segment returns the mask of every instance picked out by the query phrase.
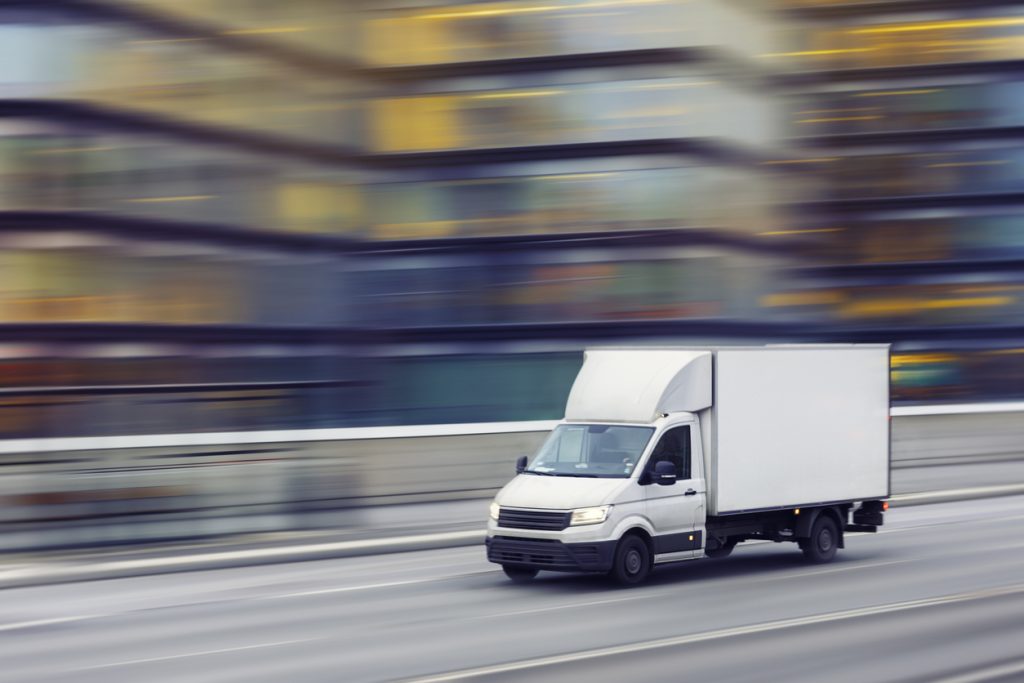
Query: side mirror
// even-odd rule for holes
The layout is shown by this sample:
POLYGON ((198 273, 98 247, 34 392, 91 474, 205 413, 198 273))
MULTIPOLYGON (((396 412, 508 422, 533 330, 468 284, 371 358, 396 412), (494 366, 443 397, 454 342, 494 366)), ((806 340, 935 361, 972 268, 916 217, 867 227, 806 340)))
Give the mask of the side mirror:
POLYGON ((655 465, 652 479, 654 483, 665 486, 675 484, 677 478, 675 465, 669 461, 658 461, 655 465))
POLYGON ((516 464, 516 473, 518 474, 524 472, 526 469, 528 460, 526 456, 522 456, 517 459, 516 464))

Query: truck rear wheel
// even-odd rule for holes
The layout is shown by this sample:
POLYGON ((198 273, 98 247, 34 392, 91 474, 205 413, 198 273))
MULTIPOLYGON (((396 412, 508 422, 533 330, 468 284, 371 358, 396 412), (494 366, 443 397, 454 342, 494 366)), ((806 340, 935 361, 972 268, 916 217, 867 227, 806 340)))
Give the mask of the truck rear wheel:
POLYGON ((839 532, 837 524, 831 516, 822 513, 814 523, 809 538, 801 540, 799 544, 807 560, 816 563, 824 563, 832 560, 836 554, 839 542, 839 532))
POLYGON ((502 565, 502 568, 507 577, 516 583, 525 583, 535 578, 539 570, 534 568, 512 565, 502 565))
POLYGON ((610 574, 618 583, 625 585, 635 585, 643 582, 649 575, 651 568, 651 555, 649 549, 642 539, 634 535, 630 535, 623 538, 619 543, 616 549, 613 567, 610 574))

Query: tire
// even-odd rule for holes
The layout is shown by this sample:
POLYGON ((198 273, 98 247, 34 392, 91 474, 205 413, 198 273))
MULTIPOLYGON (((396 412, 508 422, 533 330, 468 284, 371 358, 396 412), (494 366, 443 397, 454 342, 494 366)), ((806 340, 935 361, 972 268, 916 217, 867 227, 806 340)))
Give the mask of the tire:
POLYGON ((705 555, 710 558, 717 559, 728 557, 736 546, 737 542, 733 540, 727 540, 725 544, 712 547, 706 546, 705 549, 705 555))
POLYGON ((630 586, 639 584, 646 580, 650 573, 652 564, 652 560, 649 548, 642 539, 634 535, 630 535, 623 538, 619 543, 616 549, 613 566, 610 576, 622 585, 630 586))
POLYGON ((530 581, 537 576, 539 570, 534 568, 512 565, 502 565, 502 569, 508 578, 515 583, 525 583, 530 581))
POLYGON ((806 559, 813 563, 825 563, 830 561, 835 557, 840 539, 839 530, 835 521, 830 515, 822 514, 817 519, 813 525, 810 538, 800 540, 800 546, 806 559))

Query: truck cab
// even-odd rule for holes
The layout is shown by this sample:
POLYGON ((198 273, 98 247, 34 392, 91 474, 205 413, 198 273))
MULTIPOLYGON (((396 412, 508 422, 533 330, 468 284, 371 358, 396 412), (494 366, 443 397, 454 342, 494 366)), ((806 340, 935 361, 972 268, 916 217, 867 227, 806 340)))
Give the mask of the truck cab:
POLYGON ((537 573, 515 567, 528 564, 537 569, 572 570, 607 573, 614 569, 617 541, 629 533, 646 546, 627 549, 619 580, 645 577, 652 563, 692 559, 702 554, 705 517, 705 489, 699 422, 693 414, 684 412, 660 418, 650 425, 568 422, 556 426, 529 466, 521 462, 517 478, 504 488, 492 505, 487 538, 490 559, 503 565, 514 579, 537 573))

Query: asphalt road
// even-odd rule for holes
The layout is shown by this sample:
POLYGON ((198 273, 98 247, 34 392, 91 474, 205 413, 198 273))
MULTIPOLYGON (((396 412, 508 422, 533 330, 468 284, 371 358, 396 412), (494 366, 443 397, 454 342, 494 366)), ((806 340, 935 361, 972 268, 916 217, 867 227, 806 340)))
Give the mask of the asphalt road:
POLYGON ((601 578, 545 574, 529 585, 514 585, 484 560, 482 548, 465 548, 5 590, 0 597, 0 681, 190 681, 460 681, 680 681, 684 680, 822 682, 941 681, 947 683, 1024 681, 1024 496, 891 510, 883 534, 849 536, 846 549, 832 565, 807 566, 793 544, 759 544, 739 548, 729 559, 696 561, 659 569, 647 586, 620 590, 601 578))

